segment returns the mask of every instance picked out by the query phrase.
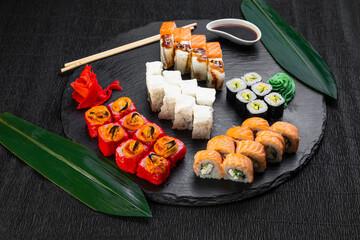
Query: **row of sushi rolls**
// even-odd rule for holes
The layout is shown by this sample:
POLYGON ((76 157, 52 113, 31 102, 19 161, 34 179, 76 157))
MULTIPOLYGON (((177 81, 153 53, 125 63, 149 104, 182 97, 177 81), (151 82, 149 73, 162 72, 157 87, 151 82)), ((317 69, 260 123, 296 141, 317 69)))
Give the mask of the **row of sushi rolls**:
MULTIPOLYGON (((229 80, 225 83, 227 90, 226 99, 232 105, 244 116, 249 118, 243 122, 241 126, 232 127, 223 135, 210 138, 213 127, 213 107, 216 97, 216 90, 222 90, 224 83, 225 73, 221 47, 218 42, 206 42, 206 35, 191 35, 191 28, 177 28, 175 22, 164 22, 160 29, 160 53, 161 61, 146 62, 146 82, 148 98, 152 112, 159 112, 158 118, 173 121, 173 129, 184 130, 192 130, 192 139, 209 139, 206 150, 199 151, 194 157, 193 169, 196 175, 201 178, 226 179, 234 181, 252 183, 254 176, 254 172, 264 172, 267 163, 280 163, 284 152, 293 153, 297 151, 299 143, 299 135, 298 130, 294 125, 284 122, 276 122, 271 127, 265 118, 272 119, 281 117, 288 101, 292 98, 296 87, 293 83, 292 94, 287 91, 285 99, 281 92, 275 92, 270 82, 263 82, 261 76, 254 72, 247 73, 242 77, 229 80), (183 80, 182 75, 191 73, 191 80, 183 80), (206 81, 206 87, 198 87, 198 81, 206 81)), ((94 106, 85 113, 85 118, 91 138, 98 137, 99 148, 106 157, 115 154, 116 163, 121 169, 130 173, 136 173, 138 177, 145 179, 156 185, 163 183, 168 177, 176 162, 185 157, 186 148, 183 142, 176 138, 166 135, 161 127, 154 123, 149 122, 144 116, 137 112, 135 105, 129 97, 122 97, 106 106, 94 106)))

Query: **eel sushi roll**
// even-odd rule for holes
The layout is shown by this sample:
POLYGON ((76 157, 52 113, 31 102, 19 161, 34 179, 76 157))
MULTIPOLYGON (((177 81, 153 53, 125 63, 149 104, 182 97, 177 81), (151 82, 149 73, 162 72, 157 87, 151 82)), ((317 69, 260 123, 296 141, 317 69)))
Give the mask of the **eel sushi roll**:
POLYGON ((193 108, 193 113, 194 115, 193 122, 192 139, 210 139, 210 137, 213 127, 213 108, 208 106, 204 106, 196 105, 193 108))
POLYGON ((268 107, 266 103, 262 100, 254 100, 246 104, 247 112, 247 116, 252 117, 266 117, 268 112, 268 107))
POLYGON ((175 111, 176 97, 180 95, 181 95, 181 88, 176 85, 168 85, 164 87, 164 93, 163 104, 161 107, 159 115, 158 113, 158 118, 161 119, 174 120, 175 116, 175 111))
POLYGON ((255 84, 256 83, 261 82, 262 78, 258 73, 254 72, 249 72, 251 73, 246 73, 244 76, 245 82, 249 87, 255 84))
POLYGON ((262 82, 260 82, 253 84, 251 87, 252 91, 257 95, 257 98, 263 100, 265 95, 269 94, 272 90, 272 86, 270 84, 262 82))
POLYGON ((155 62, 147 62, 146 65, 146 74, 149 75, 161 75, 163 70, 163 66, 162 62, 158 61, 153 61, 155 62))
POLYGON ((226 98, 230 103, 235 104, 236 102, 236 94, 242 90, 246 89, 247 86, 244 80, 240 78, 235 78, 230 80, 225 83, 227 89, 226 98))
POLYGON ((147 156, 140 160, 137 169, 137 176, 146 180, 156 185, 158 185, 166 181, 170 174, 171 163, 168 160, 153 152, 150 152, 147 156))
POLYGON ((187 95, 189 96, 196 97, 196 92, 198 85, 196 78, 191 80, 184 80, 179 83, 180 88, 183 95, 187 95))
POLYGON ((249 183, 253 182, 254 177, 253 176, 253 164, 251 160, 247 157, 240 154, 232 153, 227 155, 223 163, 222 164, 224 171, 224 179, 238 182, 249 183))
POLYGON ((119 123, 128 133, 131 138, 133 134, 145 124, 149 122, 145 117, 137 112, 132 112, 120 119, 119 123))
POLYGON ((109 104, 108 107, 114 119, 114 122, 116 122, 120 120, 121 118, 130 113, 136 111, 136 107, 135 105, 130 98, 126 97, 122 97, 109 104))
POLYGON ((208 64, 207 73, 207 87, 214 88, 217 90, 222 90, 224 82, 225 76, 224 64, 222 58, 222 51, 219 42, 210 42, 206 44, 206 46, 208 59, 207 66, 208 64))
POLYGON ((244 90, 239 91, 236 95, 235 107, 241 115, 245 116, 247 112, 246 107, 247 103, 252 102, 250 101, 256 100, 257 97, 255 93, 252 91, 248 89, 244 89, 244 90))
POLYGON ((268 105, 268 114, 270 118, 279 118, 283 116, 285 100, 279 93, 273 92, 267 95, 266 95, 264 99, 265 101, 268 105))
POLYGON ((191 32, 190 28, 176 28, 174 32, 175 47, 174 70, 178 70, 182 73, 180 74, 190 73, 191 67, 191 32))
POLYGON ((144 145, 140 142, 132 139, 128 139, 128 140, 120 144, 120 146, 116 149, 115 156, 116 162, 119 168, 130 173, 135 173, 138 165, 139 160, 143 158, 149 151, 149 148, 145 145, 144 145))
POLYGON ((98 128, 103 125, 112 122, 112 118, 109 109, 102 105, 98 106, 93 107, 86 111, 85 115, 85 119, 91 138, 94 138, 98 136, 98 128))
POLYGON ((238 143, 236 149, 236 153, 241 154, 248 157, 253 163, 253 167, 255 172, 264 172, 264 171, 266 167, 266 154, 265 147, 260 143, 255 141, 249 140, 243 140, 239 142, 238 143))
POLYGON ((284 137, 285 143, 285 151, 289 153, 293 153, 297 152, 299 144, 300 139, 299 134, 297 127, 292 124, 285 122, 279 122, 281 121, 274 123, 270 128, 270 130, 279 133, 284 137))
POLYGON ((196 103, 200 105, 204 105, 212 107, 215 101, 216 97, 216 90, 212 88, 197 87, 196 90, 196 103))
POLYGON ((191 61, 191 78, 195 78, 199 81, 203 81, 206 80, 207 76, 207 59, 206 40, 206 36, 204 35, 192 35, 191 38, 191 46, 192 50, 191 61))
POLYGON ((128 138, 128 133, 123 129, 119 123, 110 123, 99 127, 98 132, 98 141, 99 141, 98 145, 100 150, 104 156, 109 156, 114 154, 116 149, 120 144, 122 142, 127 140, 128 138))
POLYGON ((229 154, 235 152, 235 141, 231 138, 227 136, 223 135, 219 135, 219 136, 214 137, 208 141, 207 146, 207 150, 214 150, 220 153, 221 156, 224 157, 229 154))
POLYGON ((164 90, 164 86, 166 86, 167 85, 163 76, 159 75, 147 75, 146 78, 146 82, 148 94, 148 100, 150 103, 151 109, 154 113, 160 111, 161 107, 163 104, 163 99, 165 94, 164 90))
POLYGON ((233 138, 233 139, 238 141, 245 140, 254 140, 254 135, 252 131, 249 127, 245 126, 236 126, 231 128, 226 132, 226 136, 233 138))
POLYGON ((168 136, 164 136, 164 137, 159 138, 156 142, 153 147, 153 151, 157 154, 167 159, 171 162, 171 168, 175 167, 177 162, 185 157, 186 153, 186 147, 184 143, 180 140, 179 139, 168 136))
POLYGON ((151 147, 154 145, 157 139, 165 135, 165 134, 162 128, 157 125, 153 123, 148 123, 144 125, 133 134, 133 138, 136 140, 138 140, 143 143, 143 144, 148 146, 151 147))
POLYGON ((258 132, 256 137, 255 140, 256 141, 260 143, 265 147, 266 155, 266 160, 271 163, 276 163, 281 162, 283 153, 284 153, 285 147, 285 141, 281 134, 275 132, 269 131, 260 131, 262 132, 258 132))
POLYGON ((168 69, 174 65, 175 46, 174 41, 174 33, 176 26, 175 22, 163 22, 161 27, 160 30, 160 53, 161 61, 163 65, 164 69, 168 69))
POLYGON ((262 118, 258 117, 252 117, 254 118, 249 118, 245 120, 242 124, 242 126, 246 126, 250 128, 253 132, 255 134, 260 131, 264 131, 269 130, 269 126, 270 128, 268 121, 262 118))
POLYGON ((172 71, 168 70, 166 70, 162 72, 164 79, 166 83, 171 84, 177 85, 182 81, 181 72, 177 70, 172 71))
POLYGON ((194 157, 194 161, 193 168, 196 175, 197 176, 201 178, 208 179, 220 179, 222 178, 224 173, 222 165, 222 158, 220 154, 216 151, 212 150, 203 150, 197 152, 194 157))
POLYGON ((180 95, 176 97, 175 108, 175 115, 172 129, 184 130, 189 129, 187 130, 192 130, 193 124, 193 107, 195 104, 195 98, 191 96, 180 94, 182 95, 180 95))

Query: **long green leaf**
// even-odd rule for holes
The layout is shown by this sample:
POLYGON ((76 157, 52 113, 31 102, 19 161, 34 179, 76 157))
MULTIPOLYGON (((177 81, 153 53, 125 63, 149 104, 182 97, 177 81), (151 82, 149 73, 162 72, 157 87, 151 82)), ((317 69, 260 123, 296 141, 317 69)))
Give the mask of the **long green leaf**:
POLYGON ((134 182, 130 179, 128 174, 120 170, 114 163, 107 159, 94 153, 84 146, 57 135, 49 132, 12 115, 8 113, 2 113, 0 116, 0 143, 45 177, 82 202, 91 208, 97 211, 114 215, 151 217, 151 213, 148 206, 145 198, 142 192, 134 182))
POLYGON ((261 40, 265 46, 279 64, 290 73, 309 86, 337 100, 337 89, 335 80, 333 74, 327 65, 321 57, 305 39, 294 29, 272 8, 263 0, 243 0, 241 7, 242 11, 246 19, 258 26, 262 33, 262 38, 261 40))

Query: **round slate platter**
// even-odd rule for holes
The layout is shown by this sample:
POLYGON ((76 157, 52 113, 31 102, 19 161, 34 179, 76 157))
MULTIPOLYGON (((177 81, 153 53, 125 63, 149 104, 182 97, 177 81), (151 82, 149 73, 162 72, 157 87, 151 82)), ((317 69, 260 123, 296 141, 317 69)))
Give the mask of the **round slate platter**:
MULTIPOLYGON (((268 164, 267 168, 263 174, 255 174, 253 183, 246 184, 223 180, 205 180, 196 177, 193 171, 193 157, 197 151, 206 149, 207 140, 192 140, 190 131, 173 130, 171 121, 157 119, 158 113, 152 113, 147 98, 147 92, 145 84, 145 62, 159 61, 159 43, 157 42, 95 62, 91 64, 101 86, 105 89, 112 81, 119 80, 123 91, 113 91, 111 98, 105 104, 115 101, 119 97, 126 96, 130 97, 136 105, 139 112, 164 129, 166 134, 180 139, 187 145, 187 153, 185 158, 179 161, 177 166, 173 169, 167 181, 158 187, 133 175, 133 179, 144 191, 148 199, 167 204, 198 206, 220 204, 237 201, 255 196, 270 190, 287 180, 303 167, 311 158, 320 142, 325 125, 326 113, 326 106, 322 95, 312 90, 295 79, 296 89, 296 95, 285 111, 282 120, 293 124, 298 127, 301 140, 297 154, 285 154, 280 164, 268 164)), ((205 34, 208 42, 213 41, 220 41, 226 73, 226 80, 241 76, 247 72, 256 71, 266 80, 278 72, 285 72, 273 59, 261 42, 249 47, 242 47, 210 33, 204 28, 209 20, 188 20, 176 22, 179 27, 194 22, 199 24, 192 34, 205 34)), ((70 77, 67 87, 64 92, 62 103, 62 121, 65 134, 68 138, 82 144, 99 153, 97 145, 97 139, 91 139, 88 134, 84 116, 86 109, 77 110, 77 103, 72 98, 73 90, 69 84, 77 79, 84 67, 78 67, 70 77)), ((232 126, 241 125, 244 119, 237 112, 226 100, 226 89, 221 92, 217 92, 214 107, 214 122, 212 136, 223 135, 232 126)), ((146 37, 158 34, 162 22, 155 22, 119 35, 102 46, 99 51, 106 50, 142 39, 146 37)), ((190 76, 184 76, 183 79, 190 79, 190 76)), ((114 156, 109 158, 114 160, 114 156)))

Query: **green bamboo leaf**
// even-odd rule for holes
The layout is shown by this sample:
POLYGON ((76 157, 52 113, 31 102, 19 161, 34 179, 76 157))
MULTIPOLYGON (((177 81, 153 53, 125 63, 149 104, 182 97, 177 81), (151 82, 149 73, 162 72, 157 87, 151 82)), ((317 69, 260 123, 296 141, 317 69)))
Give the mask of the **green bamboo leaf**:
POLYGON ((304 83, 313 88, 337 100, 337 91, 336 82, 330 69, 321 57, 311 45, 294 29, 272 8, 263 0, 244 0, 241 5, 241 9, 246 19, 258 26, 262 33, 261 41, 279 64, 290 73, 304 83))
POLYGON ((91 208, 97 211, 114 215, 151 217, 151 213, 145 198, 142 192, 136 184, 130 179, 128 174, 122 171, 111 161, 106 158, 96 154, 84 146, 52 133, 38 127, 26 121, 16 117, 8 113, 2 113, 0 116, 0 143, 45 177, 82 202, 91 208))

